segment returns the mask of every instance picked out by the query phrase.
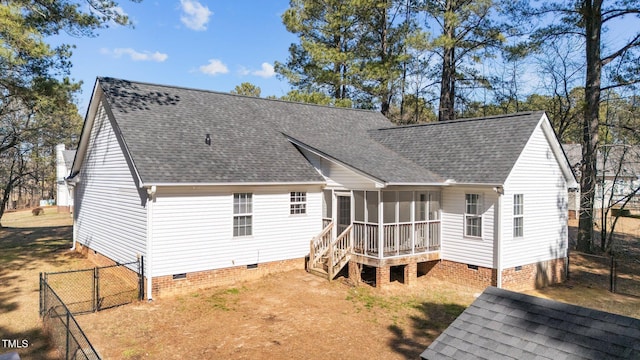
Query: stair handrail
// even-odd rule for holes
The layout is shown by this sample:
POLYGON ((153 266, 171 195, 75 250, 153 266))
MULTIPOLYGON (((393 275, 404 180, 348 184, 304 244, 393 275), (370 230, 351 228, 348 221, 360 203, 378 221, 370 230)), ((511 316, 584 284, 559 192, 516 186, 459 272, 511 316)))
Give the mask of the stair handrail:
POLYGON ((311 240, 310 245, 310 253, 309 260, 311 266, 315 265, 320 259, 321 257, 325 255, 329 248, 331 241, 331 235, 334 224, 332 220, 320 233, 311 240))
POLYGON ((350 254, 353 246, 352 241, 352 232, 353 224, 351 224, 329 244, 329 264, 328 268, 329 276, 330 281, 341 268, 345 265, 343 264, 339 268, 335 267, 340 264, 346 256, 350 254))

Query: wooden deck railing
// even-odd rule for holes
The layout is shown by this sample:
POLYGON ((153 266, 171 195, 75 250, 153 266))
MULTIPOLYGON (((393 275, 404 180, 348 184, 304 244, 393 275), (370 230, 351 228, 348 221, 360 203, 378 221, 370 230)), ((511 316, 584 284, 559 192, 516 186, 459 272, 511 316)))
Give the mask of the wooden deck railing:
MULTIPOLYGON (((392 224, 387 224, 383 225, 382 242, 383 242, 382 257, 386 257, 422 253, 439 250, 440 248, 440 221, 425 221, 423 222, 392 224)), ((379 240, 379 226, 375 224, 370 224, 359 222, 354 222, 353 227, 353 240, 354 252, 360 254, 377 258, 380 257, 379 240)))

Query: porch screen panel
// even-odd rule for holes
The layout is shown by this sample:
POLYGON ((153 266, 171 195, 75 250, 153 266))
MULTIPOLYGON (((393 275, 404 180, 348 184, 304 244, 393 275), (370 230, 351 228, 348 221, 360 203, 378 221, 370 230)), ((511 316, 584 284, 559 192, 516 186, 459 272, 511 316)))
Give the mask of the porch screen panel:
POLYGON ((361 222, 365 221, 364 217, 365 211, 364 212, 365 206, 364 199, 365 199, 364 195, 364 191, 353 191, 354 197, 355 217, 355 221, 359 221, 361 222))
POLYGON ((438 192, 433 192, 429 194, 429 220, 439 220, 440 218, 440 193, 438 192))
POLYGON ((426 218, 428 210, 428 193, 427 193, 419 192, 421 193, 416 193, 415 212, 415 221, 422 221, 426 220, 426 218))
POLYGON ((370 223, 378 223, 379 219, 378 218, 378 203, 379 201, 378 196, 378 192, 367 191, 366 194, 367 216, 367 221, 370 223))
POLYGON ((411 204, 413 197, 413 193, 409 191, 400 191, 399 194, 399 222, 403 223, 404 222, 411 222, 411 204))
POLYGON ((385 224, 394 223, 396 222, 396 191, 382 191, 383 203, 383 221, 385 224))

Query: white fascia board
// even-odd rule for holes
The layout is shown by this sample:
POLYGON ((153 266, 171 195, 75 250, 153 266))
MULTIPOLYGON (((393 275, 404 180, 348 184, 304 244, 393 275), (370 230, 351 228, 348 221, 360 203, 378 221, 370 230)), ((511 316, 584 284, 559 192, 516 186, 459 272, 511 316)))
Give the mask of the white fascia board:
POLYGON ((89 106, 86 113, 80 138, 70 173, 69 178, 73 178, 79 172, 85 157, 87 150, 90 136, 98 109, 98 106, 102 97, 102 91, 96 78, 89 106))
POLYGON ((544 113, 540 121, 539 125, 542 129, 565 177, 567 183, 567 187, 571 189, 575 189, 579 187, 579 185, 577 181, 568 159, 546 115, 546 113, 544 113))
POLYGON ((229 182, 207 183, 186 183, 188 182, 180 183, 147 183, 141 184, 141 187, 150 188, 153 186, 160 187, 196 187, 214 186, 218 187, 223 186, 279 186, 302 185, 317 185, 319 186, 326 185, 326 182, 318 181, 314 181, 312 182, 229 182))

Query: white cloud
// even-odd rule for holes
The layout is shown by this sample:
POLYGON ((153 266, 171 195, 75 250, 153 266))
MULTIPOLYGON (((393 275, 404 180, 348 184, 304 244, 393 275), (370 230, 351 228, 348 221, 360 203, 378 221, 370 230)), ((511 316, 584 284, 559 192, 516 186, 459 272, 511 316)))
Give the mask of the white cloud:
POLYGON ((228 73, 228 69, 226 65, 219 60, 217 59, 210 59, 208 64, 207 65, 203 65, 199 67, 200 72, 210 75, 224 74, 228 73))
POLYGON ((253 71, 252 74, 260 77, 267 78, 273 77, 275 74, 274 68, 271 64, 264 62, 261 66, 261 70, 253 71))
POLYGON ((142 52, 137 51, 131 48, 116 48, 112 50, 106 49, 101 49, 101 53, 110 55, 117 58, 124 56, 129 56, 130 59, 134 61, 145 61, 164 62, 169 56, 165 53, 161 53, 157 51, 153 52, 146 51, 142 52))
POLYGON ((198 31, 202 31, 206 30, 206 25, 209 21, 210 16, 213 14, 208 7, 204 6, 195 0, 180 0, 181 7, 183 14, 179 19, 189 28, 198 31))

